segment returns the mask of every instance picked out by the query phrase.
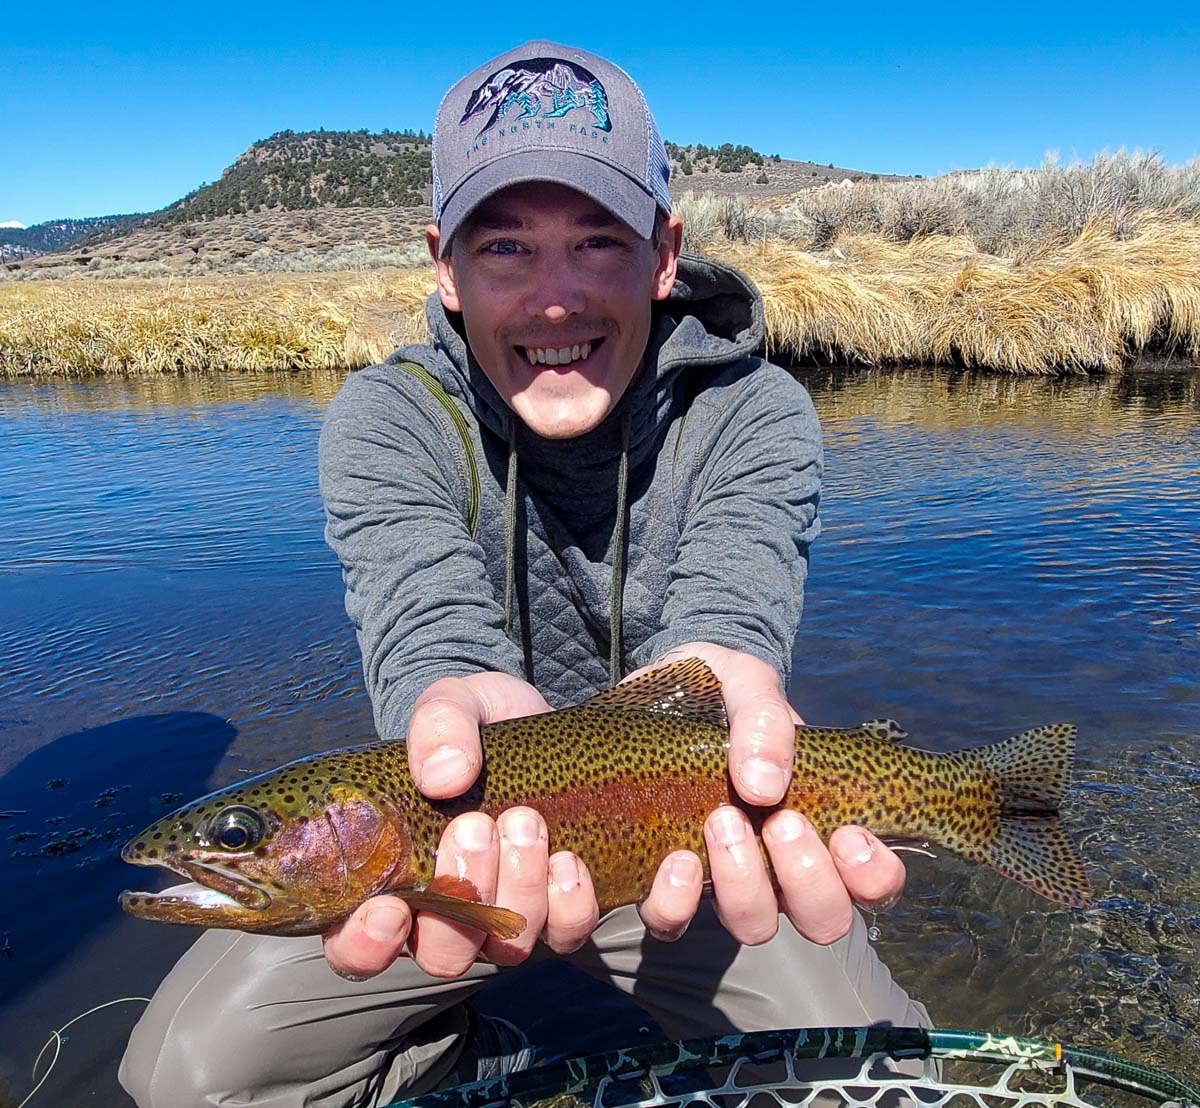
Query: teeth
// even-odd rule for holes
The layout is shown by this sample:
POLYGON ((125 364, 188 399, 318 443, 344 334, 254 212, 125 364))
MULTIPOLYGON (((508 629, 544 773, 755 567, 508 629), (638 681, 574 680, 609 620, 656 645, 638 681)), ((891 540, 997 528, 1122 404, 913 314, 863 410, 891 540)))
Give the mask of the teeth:
POLYGON ((524 352, 531 365, 537 365, 564 366, 578 360, 584 360, 589 356, 592 350, 592 345, 589 341, 569 347, 555 348, 546 348, 524 347, 524 352))

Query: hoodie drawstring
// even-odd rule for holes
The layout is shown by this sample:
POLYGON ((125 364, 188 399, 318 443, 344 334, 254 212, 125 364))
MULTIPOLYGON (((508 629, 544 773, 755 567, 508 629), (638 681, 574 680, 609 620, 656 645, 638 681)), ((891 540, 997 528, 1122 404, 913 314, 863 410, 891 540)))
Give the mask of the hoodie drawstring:
POLYGON ((508 461, 505 494, 505 599, 504 603, 506 636, 512 639, 515 596, 515 552, 517 508, 518 458, 516 447, 516 422, 510 415, 508 419, 508 461))
POLYGON ((618 473, 616 517, 613 536, 610 626, 610 682, 615 686, 623 677, 623 591, 628 518, 627 518, 629 447, 631 428, 631 413, 627 407, 622 419, 622 442, 618 473))

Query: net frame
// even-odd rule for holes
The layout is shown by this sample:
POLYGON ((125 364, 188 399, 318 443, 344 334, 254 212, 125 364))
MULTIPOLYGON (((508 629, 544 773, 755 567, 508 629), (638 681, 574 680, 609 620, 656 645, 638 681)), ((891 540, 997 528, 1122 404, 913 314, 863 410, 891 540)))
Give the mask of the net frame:
POLYGON ((530 1108, 550 1102, 579 1102, 599 1108, 651 1108, 697 1104, 718 1108, 747 1108, 754 1098, 771 1097, 780 1108, 810 1108, 840 1103, 848 1108, 879 1108, 912 1103, 930 1108, 1097 1108, 1096 1090, 1112 1089, 1167 1108, 1200 1108, 1200 1084, 1101 1051, 988 1032, 894 1027, 793 1028, 651 1044, 577 1058, 394 1102, 388 1108, 530 1108), (1001 1069, 992 1083, 948 1080, 945 1072, 950 1061, 974 1062, 1001 1069), (861 1060, 853 1075, 827 1078, 805 1076, 803 1062, 834 1059, 861 1060), (713 1069, 728 1071, 706 1085, 686 1082, 684 1091, 667 1079, 688 1075, 708 1079, 713 1069), (759 1073, 762 1067, 783 1065, 783 1076, 764 1079, 759 1073), (1029 1087, 1030 1073, 1042 1074, 1042 1089, 1029 1087), (904 1062, 921 1072, 913 1074, 896 1071, 904 1062))

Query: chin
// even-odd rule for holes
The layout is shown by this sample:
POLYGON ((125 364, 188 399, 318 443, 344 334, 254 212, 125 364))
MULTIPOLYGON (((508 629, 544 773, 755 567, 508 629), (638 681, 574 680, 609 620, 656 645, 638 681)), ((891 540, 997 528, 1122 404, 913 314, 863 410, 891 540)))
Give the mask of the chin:
POLYGON ((515 413, 530 430, 541 437, 549 439, 569 439, 583 435, 600 425, 614 405, 614 400, 606 390, 590 387, 577 393, 573 390, 566 394, 556 388, 550 395, 543 395, 535 385, 512 398, 512 406, 515 413))

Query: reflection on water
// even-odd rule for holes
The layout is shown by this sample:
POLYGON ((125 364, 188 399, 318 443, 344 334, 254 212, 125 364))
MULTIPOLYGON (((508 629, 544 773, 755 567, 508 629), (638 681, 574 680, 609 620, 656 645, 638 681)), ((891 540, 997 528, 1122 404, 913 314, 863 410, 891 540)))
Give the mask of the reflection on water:
POLYGON ((965 740, 994 740, 1032 725, 1066 718, 1080 726, 1080 765, 1067 813, 1089 865, 1098 907, 1086 913, 1053 912, 989 871, 950 859, 911 863, 909 895, 881 924, 880 951, 904 985, 927 1001, 937 1022, 1064 1038, 1200 1075, 1200 992, 1196 978, 1200 940, 1200 876, 1195 809, 1200 793, 1200 414, 1200 375, 1072 381, 1018 380, 909 372, 825 374, 806 378, 826 428, 829 477, 822 509, 826 530, 814 554, 809 603, 797 646, 793 699, 808 718, 843 720, 882 714, 899 717, 917 743, 943 748, 965 740))
MULTIPOLYGON (((1057 912, 996 875, 948 858, 912 862, 909 896, 880 923, 880 947, 895 973, 942 1024, 1058 1036, 1199 1075, 1200 881, 1194 816, 1200 789, 1200 506, 1200 374, 1050 381, 917 372, 805 372, 828 435, 824 534, 814 552, 805 622, 796 646, 792 700, 810 721, 842 723, 893 715, 919 744, 936 748, 1001 738, 1032 725, 1068 718, 1080 726, 1081 768, 1068 813, 1088 860, 1099 904, 1088 913, 1057 912)), ((336 563, 323 543, 314 449, 323 407, 341 380, 333 374, 0 386, 0 875, 11 896, 0 941, 0 1105, 28 1089, 28 1066, 49 1029, 96 1002, 152 988, 189 934, 122 918, 112 905, 125 880, 114 845, 168 795, 221 785, 294 756, 368 736, 370 721, 336 563)), ((114 1065, 135 1012, 117 1009, 74 1028, 57 1087, 91 1091, 98 1104, 119 1103, 114 1065)), ((534 1021, 557 1049, 598 1044, 593 996, 578 1020, 534 1021)))

